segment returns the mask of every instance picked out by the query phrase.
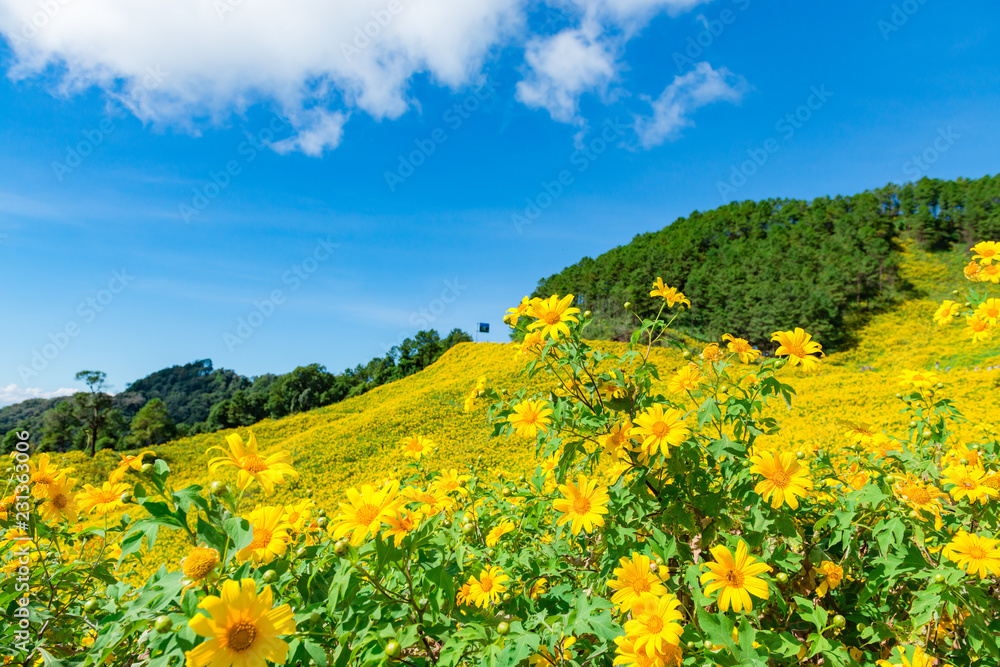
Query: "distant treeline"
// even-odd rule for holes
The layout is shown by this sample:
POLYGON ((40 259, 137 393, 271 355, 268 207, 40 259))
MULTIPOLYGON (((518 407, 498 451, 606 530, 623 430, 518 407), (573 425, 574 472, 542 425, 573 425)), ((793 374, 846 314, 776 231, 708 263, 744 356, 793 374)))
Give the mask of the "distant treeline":
POLYGON ((683 291, 693 306, 679 323, 692 335, 715 339, 730 332, 768 350, 772 331, 799 326, 814 334, 830 350, 847 342, 853 314, 883 306, 898 297, 901 287, 897 272, 901 240, 910 238, 926 250, 947 250, 953 245, 1000 239, 1000 175, 973 180, 945 181, 925 178, 916 183, 890 186, 852 196, 824 197, 808 201, 784 199, 736 202, 705 213, 695 212, 661 230, 636 236, 631 242, 592 259, 588 257, 539 283, 535 296, 573 293, 581 309, 593 310, 599 321, 591 335, 612 338, 620 336, 632 326, 622 304, 631 301, 638 316, 652 316, 659 303, 647 296, 655 276, 683 291))
POLYGON ((113 396, 104 390, 104 374, 98 371, 82 371, 77 378, 87 383, 89 391, 52 399, 32 399, 0 409, 0 433, 6 434, 0 447, 5 453, 14 444, 17 431, 28 430, 40 451, 96 450, 145 447, 190 434, 250 425, 266 418, 278 418, 334 403, 412 374, 430 365, 455 344, 473 340, 467 333, 455 328, 443 340, 435 330, 421 331, 382 356, 338 374, 329 373, 323 365, 311 364, 281 375, 269 374, 250 379, 227 369, 214 369, 210 359, 160 370, 129 385, 126 390, 113 396))

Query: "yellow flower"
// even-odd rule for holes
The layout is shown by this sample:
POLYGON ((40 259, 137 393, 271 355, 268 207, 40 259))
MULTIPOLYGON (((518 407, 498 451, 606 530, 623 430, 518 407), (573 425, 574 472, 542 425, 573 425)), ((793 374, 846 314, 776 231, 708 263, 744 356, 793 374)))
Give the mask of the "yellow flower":
POLYGON ((562 513, 557 522, 557 526, 571 521, 571 533, 576 536, 582 529, 591 533, 595 527, 603 526, 605 522, 603 515, 608 513, 606 506, 610 499, 607 493, 607 489, 599 485, 593 480, 588 481, 584 475, 579 475, 576 484, 570 483, 558 487, 563 496, 553 501, 553 508, 562 513))
POLYGON ((660 277, 657 277, 653 285, 653 289, 649 292, 650 297, 662 297, 670 308, 679 303, 684 304, 690 307, 691 303, 684 295, 675 288, 666 286, 660 277))
POLYGON ((258 595, 254 579, 246 578, 238 582, 230 580, 223 583, 220 597, 207 595, 198 606, 205 611, 197 614, 189 621, 189 627, 198 635, 208 639, 186 653, 188 667, 265 667, 268 661, 279 664, 285 663, 289 646, 280 636, 296 633, 296 626, 291 608, 287 603, 274 609, 271 588, 265 585, 258 595))
POLYGON ((198 582, 209 576, 215 569, 219 562, 219 554, 217 550, 212 548, 196 547, 190 550, 185 558, 181 559, 180 563, 182 571, 186 579, 192 582, 198 582))
POLYGON ((980 578, 985 578, 988 573, 1000 576, 1000 551, 997 547, 999 540, 968 533, 964 530, 960 530, 944 549, 943 554, 971 575, 979 574, 980 578))
POLYGON ((634 426, 627 420, 624 422, 615 424, 608 433, 598 437, 598 441, 604 449, 604 453, 614 460, 621 460, 628 459, 631 448, 631 442, 630 438, 634 426))
MULTIPOLYGON (((989 322, 982 320, 978 314, 966 317, 967 329, 973 342, 981 342, 992 338, 992 328, 989 322)), ((999 267, 1000 265, 992 265, 999 267)))
POLYGON ((902 375, 899 376, 900 380, 899 385, 911 385, 918 388, 931 388, 939 382, 939 378, 934 372, 904 370, 902 375))
POLYGON ((37 498, 44 498, 47 494, 48 486, 54 482, 60 475, 72 473, 76 469, 70 468, 61 469, 51 462, 49 453, 43 453, 38 456, 37 463, 29 459, 28 465, 28 469, 30 476, 30 483, 32 487, 32 495, 37 498))
POLYGON ((471 477, 470 475, 460 475, 457 469, 446 469, 441 471, 439 476, 433 480, 431 485, 434 490, 444 493, 449 493, 456 492, 462 495, 467 495, 468 491, 464 485, 471 477))
POLYGON ((641 437, 641 447, 646 456, 652 456, 658 451, 667 452, 667 445, 678 445, 684 442, 690 436, 690 430, 683 420, 683 412, 669 407, 665 412, 661 404, 656 404, 646 409, 635 421, 634 435, 641 437))
POLYGON ((633 618, 624 624, 624 632, 634 643, 635 652, 645 652, 648 658, 664 651, 667 645, 678 646, 683 629, 679 622, 683 617, 679 609, 680 603, 674 595, 667 593, 661 596, 648 592, 641 594, 641 612, 633 614, 633 618))
POLYGON ((753 456, 750 460, 753 464, 749 472, 763 475, 765 479, 758 483, 754 490, 763 497, 765 501, 770 501, 772 507, 776 509, 786 502, 793 510, 798 508, 798 497, 806 497, 808 489, 813 489, 813 484, 808 475, 808 469, 801 466, 791 453, 781 453, 777 457, 770 453, 766 452, 753 456))
POLYGON ((570 649, 576 642, 576 638, 572 636, 561 638, 561 640, 557 645, 562 654, 560 660, 554 659, 549 652, 547 647, 543 645, 539 647, 539 652, 528 658, 529 667, 547 667, 560 664, 573 659, 573 653, 570 649))
POLYGON ((676 374, 667 382, 667 389, 672 393, 677 394, 689 392, 697 389, 702 379, 702 375, 700 370, 696 364, 689 364, 678 370, 676 374))
POLYGON ((385 535, 392 538, 395 545, 399 546, 403 538, 418 527, 422 518, 422 514, 418 512, 403 510, 397 510, 395 514, 386 518, 385 521, 388 526, 385 535))
POLYGON ((143 458, 148 454, 154 457, 157 455, 151 450, 147 450, 138 454, 132 455, 118 454, 121 458, 115 470, 109 476, 110 482, 121 482, 124 478, 125 474, 130 470, 137 473, 139 472, 143 464, 143 458))
POLYGON ((637 650, 633 638, 626 636, 615 637, 615 642, 617 646, 617 654, 613 664, 628 667, 681 667, 683 656, 680 648, 671 644, 665 644, 662 651, 657 651, 651 656, 647 654, 645 650, 637 650))
POLYGON ((432 453, 435 445, 431 440, 421 435, 415 435, 411 437, 402 439, 399 444, 403 445, 403 455, 410 458, 419 459, 432 453))
POLYGON ((504 322, 513 327, 516 325, 520 317, 526 315, 531 315, 531 309, 532 301, 528 296, 524 296, 518 305, 507 310, 503 318, 504 322))
POLYGON ((470 586, 468 596, 469 601, 482 608, 491 604, 495 604, 508 589, 505 583, 510 579, 498 566, 489 566, 480 572, 479 578, 471 577, 469 581, 470 586))
POLYGON ((971 281, 977 281, 982 267, 979 263, 973 260, 962 270, 966 278, 971 281))
POLYGON ((532 315, 538 319, 527 327, 530 332, 541 328, 541 337, 560 338, 560 335, 569 337, 570 333, 567 322, 579 322, 574 314, 580 312, 578 308, 569 306, 573 299, 573 295, 569 294, 560 300, 557 294, 547 299, 540 299, 532 305, 532 315))
POLYGON ((544 578, 538 578, 532 585, 528 592, 528 597, 531 599, 536 599, 547 591, 548 581, 544 578))
POLYGON ((707 362, 715 362, 721 360, 722 356, 719 346, 715 343, 711 343, 703 349, 701 356, 702 359, 707 362))
POLYGON ((207 451, 218 450, 225 455, 210 459, 208 463, 209 472, 214 473, 221 467, 233 467, 237 469, 237 487, 244 491, 255 480, 268 496, 274 493, 275 485, 283 483, 285 475, 298 477, 298 473, 291 467, 291 455, 285 451, 279 451, 264 457, 258 454, 258 447, 255 435, 251 432, 247 444, 236 432, 225 437, 229 445, 229 451, 217 446, 212 447, 207 451))
POLYGON ((544 403, 540 401, 526 400, 514 406, 514 413, 508 416, 508 422, 512 424, 517 435, 533 439, 539 431, 543 432, 547 431, 547 425, 551 423, 549 416, 553 411, 546 407, 544 403))
POLYGON ((788 356, 791 366, 801 364, 806 372, 811 372, 818 369, 821 363, 820 358, 824 356, 820 344, 812 340, 812 336, 797 326, 793 331, 780 331, 773 333, 771 340, 778 342, 779 346, 775 352, 776 356, 788 356), (819 357, 812 356, 818 352, 819 357))
POLYGON ((614 569, 613 573, 616 578, 608 582, 608 587, 616 591, 610 600, 624 613, 631 610, 633 602, 639 598, 642 594, 649 593, 659 596, 666 594, 667 590, 662 584, 658 576, 650 570, 651 561, 647 556, 634 552, 630 558, 620 557, 620 567, 614 569))
POLYGON ((451 509, 455 503, 454 499, 450 497, 444 492, 434 489, 424 490, 414 487, 406 487, 402 489, 402 494, 411 502, 421 504, 419 511, 427 516, 431 516, 445 510, 451 509))
POLYGON ((989 265, 995 260, 1000 261, 1000 243, 992 241, 983 241, 970 248, 970 251, 976 253, 973 257, 974 260, 978 260, 981 265, 989 265))
POLYGON ((996 298, 988 298, 976 308, 975 314, 982 320, 991 325, 997 325, 1000 321, 1000 299, 996 298))
POLYGON ((291 529, 297 532, 301 532, 310 524, 313 502, 308 498, 297 503, 284 506, 284 516, 283 520, 290 525, 291 529))
POLYGON ((900 498, 910 507, 918 512, 926 511, 935 517, 935 528, 940 529, 942 525, 941 513, 942 507, 940 499, 946 495, 935 486, 925 483, 921 480, 911 475, 906 475, 903 479, 896 482, 893 488, 895 495, 900 498))
POLYGON ((996 264, 993 264, 981 267, 980 271, 978 273, 978 280, 981 282, 991 282, 995 284, 1000 283, 1000 263, 996 264))
POLYGON ((960 310, 959 304, 950 300, 944 300, 933 316, 933 320, 941 326, 951 323, 960 310))
POLYGON ((284 521, 284 508, 280 506, 268 506, 255 509, 246 518, 252 529, 252 542, 239 552, 237 556, 241 562, 251 560, 257 563, 266 564, 285 553, 290 537, 288 531, 291 526, 284 521))
POLYGON ((492 528, 488 534, 485 541, 487 547, 493 547, 498 544, 502 536, 515 530, 515 524, 509 520, 503 520, 492 528))
POLYGON ((68 478, 64 472, 51 483, 47 485, 46 495, 39 509, 44 519, 49 522, 60 520, 65 520, 71 523, 77 521, 77 500, 70 494, 77 480, 68 478))
POLYGON ((526 334, 517 355, 521 356, 525 355, 540 356, 544 348, 545 344, 544 338, 541 333, 536 331, 526 334))
POLYGON ((726 334, 722 336, 723 340, 729 341, 727 345, 730 352, 737 354, 741 362, 745 364, 750 363, 757 359, 760 355, 760 351, 752 347, 747 340, 735 337, 730 334, 726 334))
POLYGON ((101 488, 97 488, 89 484, 84 484, 84 490, 75 497, 80 506, 80 509, 89 513, 107 514, 122 507, 121 496, 129 488, 125 483, 119 483, 105 482, 101 488))
POLYGON ((844 573, 842 567, 830 561, 823 560, 817 570, 817 574, 823 579, 817 588, 816 592, 818 596, 823 597, 830 590, 836 589, 841 584, 844 573))
POLYGON ((925 654, 922 648, 918 646, 914 646, 912 658, 907 659, 904 646, 895 646, 900 655, 901 663, 891 663, 885 660, 878 660, 876 664, 880 667, 934 667, 934 658, 925 654))
POLYGON ((700 580, 702 584, 707 584, 704 593, 707 597, 717 590, 721 590, 717 601, 720 611, 727 612, 731 606, 734 611, 751 611, 752 605, 750 594, 765 600, 769 598, 768 582, 756 576, 773 568, 763 562, 757 563, 755 558, 748 555, 748 548, 744 540, 739 540, 735 558, 729 549, 722 545, 711 548, 711 553, 716 562, 703 563, 700 568, 710 570, 701 575, 700 580))
POLYGON ((397 495, 399 483, 393 480, 380 490, 375 490, 371 485, 363 485, 360 492, 352 488, 345 492, 348 502, 339 504, 342 516, 338 518, 333 530, 334 537, 338 539, 353 530, 351 541, 352 546, 359 546, 369 534, 375 535, 380 531, 382 523, 395 514, 396 509, 400 502, 397 495))
POLYGON ((459 605, 472 603, 472 599, 470 597, 472 583, 471 580, 462 585, 459 589, 456 595, 456 601, 459 605))
POLYGON ((994 498, 998 497, 998 490, 986 485, 984 478, 986 474, 982 468, 964 465, 958 465, 947 468, 943 473, 946 482, 953 485, 949 492, 956 501, 960 500, 966 496, 970 502, 980 501, 985 504, 990 497, 994 498))

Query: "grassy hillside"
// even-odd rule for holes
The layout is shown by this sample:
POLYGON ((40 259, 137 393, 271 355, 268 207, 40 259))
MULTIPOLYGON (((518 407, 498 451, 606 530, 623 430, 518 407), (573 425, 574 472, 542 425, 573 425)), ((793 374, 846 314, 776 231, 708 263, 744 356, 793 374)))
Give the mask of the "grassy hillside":
MULTIPOLYGON (((514 390, 524 381, 517 375, 522 363, 517 344, 467 343, 457 345, 426 370, 338 404, 277 420, 265 420, 252 427, 265 453, 281 448, 292 452, 300 480, 282 488, 269 503, 290 500, 310 488, 318 505, 333 510, 346 487, 383 477, 398 464, 398 440, 418 432, 431 438, 441 447, 428 465, 463 469, 480 457, 487 468, 517 474, 534 468, 533 447, 528 441, 491 441, 485 403, 478 403, 469 413, 462 410, 463 399, 483 374, 491 386, 514 390)), ((939 368, 945 390, 968 419, 963 433, 1000 424, 1000 341, 975 346, 966 340, 961 326, 939 327, 930 320, 940 292, 950 290, 948 256, 908 252, 904 271, 927 295, 874 318, 856 333, 857 345, 849 351, 828 355, 820 373, 810 376, 790 369, 783 372, 799 393, 791 410, 778 402, 772 409, 784 428, 769 440, 774 449, 814 451, 847 443, 837 420, 847 419, 900 435, 905 429, 896 395, 901 371, 939 368)), ((155 448, 157 454, 168 462, 176 474, 174 485, 210 481, 207 473, 208 447, 223 444, 226 431, 190 437, 155 448)), ((75 466, 81 482, 100 483, 114 466, 118 455, 104 451, 94 461, 75 451, 62 456, 65 463, 75 466)), ((676 352, 656 348, 651 356, 665 378, 685 361, 676 352)), ((618 355, 626 347, 623 343, 603 342, 595 345, 618 355)), ((176 561, 180 549, 168 555, 176 561)))

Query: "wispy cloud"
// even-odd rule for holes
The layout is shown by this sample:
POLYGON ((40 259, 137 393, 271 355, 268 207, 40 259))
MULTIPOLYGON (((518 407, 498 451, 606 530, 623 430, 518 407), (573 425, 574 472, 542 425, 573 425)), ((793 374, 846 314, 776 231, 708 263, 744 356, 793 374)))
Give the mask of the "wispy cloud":
POLYGON ((17 385, 12 383, 4 387, 0 387, 0 407, 20 402, 28 399, 39 398, 46 399, 55 397, 72 395, 77 390, 66 388, 60 388, 53 391, 47 391, 37 388, 26 387, 22 388, 17 385))

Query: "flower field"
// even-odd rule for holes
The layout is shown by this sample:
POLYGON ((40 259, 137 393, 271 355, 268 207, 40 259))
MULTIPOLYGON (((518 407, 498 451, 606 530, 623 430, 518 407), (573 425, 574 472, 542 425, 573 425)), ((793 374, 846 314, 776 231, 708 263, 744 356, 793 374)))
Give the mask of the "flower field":
MULTIPOLYGON (((18 498, 4 499, 6 568, 24 568, 45 664, 256 665, 520 665, 837 665, 966 666, 1000 664, 1000 519, 1000 338, 974 341, 979 321, 990 334, 990 297, 972 290, 966 305, 941 299, 968 285, 961 266, 910 251, 907 267, 912 284, 925 294, 863 324, 850 351, 828 354, 800 328, 774 332, 775 356, 767 357, 733 334, 706 345, 671 334, 671 325, 692 304, 657 278, 650 293, 661 315, 637 322, 632 344, 587 341, 587 318, 567 297, 525 299, 504 317, 525 336, 523 344, 459 344, 426 370, 342 403, 242 430, 199 435, 143 452, 23 456, 24 478, 34 484, 31 526, 13 525, 18 498)), ((989 276, 991 246, 980 245, 974 264, 989 276)))

